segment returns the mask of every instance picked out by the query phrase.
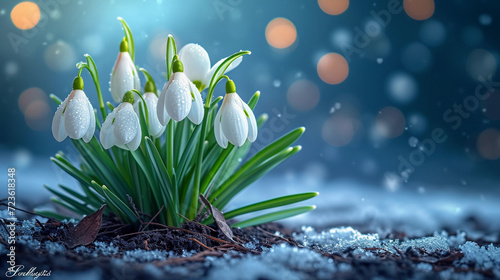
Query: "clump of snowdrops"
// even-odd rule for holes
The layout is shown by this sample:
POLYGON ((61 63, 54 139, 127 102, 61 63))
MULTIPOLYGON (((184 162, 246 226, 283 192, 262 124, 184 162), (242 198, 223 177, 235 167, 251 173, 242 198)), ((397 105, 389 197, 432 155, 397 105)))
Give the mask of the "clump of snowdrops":
MULTIPOLYGON (((256 119, 253 112, 260 95, 258 91, 250 96, 244 91, 240 91, 243 97, 251 97, 246 102, 239 96, 235 83, 225 74, 238 66, 250 51, 240 51, 220 60, 212 66, 208 55, 204 48, 196 44, 187 44, 178 53, 173 36, 168 36, 166 51, 166 82, 161 91, 157 90, 155 82, 149 73, 135 64, 135 52, 132 34, 125 20, 118 18, 126 35, 119 45, 119 53, 111 73, 110 90, 114 103, 104 102, 96 66, 90 55, 86 54, 86 62, 77 63, 78 75, 73 82, 73 89, 63 101, 55 96, 51 96, 59 105, 53 119, 52 130, 55 139, 60 142, 69 137, 81 157, 79 167, 70 162, 61 151, 51 160, 79 182, 81 191, 61 184, 59 189, 45 187, 57 196, 53 201, 80 215, 88 215, 107 203, 105 214, 118 217, 121 221, 139 227, 142 215, 165 225, 177 226, 186 219, 197 219, 204 223, 210 223, 214 221, 204 201, 221 210, 230 202, 233 197, 292 155, 300 151, 301 146, 290 146, 305 132, 303 127, 291 131, 246 159, 252 143, 256 140, 259 128, 268 119, 265 114, 256 119), (82 70, 88 70, 93 81, 99 102, 100 119, 86 95, 82 75, 82 70), (225 95, 214 98, 215 87, 225 79, 225 95), (139 71, 144 74, 145 86, 141 87, 139 71), (207 92, 204 101, 201 94, 203 90, 207 92)), ((252 204, 224 213, 224 218, 228 219, 249 213, 293 204, 317 196, 316 191, 280 197, 252 204)), ((269 211, 262 215, 232 224, 233 227, 245 227, 290 217, 312 210, 315 206, 301 206, 292 208, 269 211)), ((55 212, 38 211, 57 218, 65 218, 55 212)))

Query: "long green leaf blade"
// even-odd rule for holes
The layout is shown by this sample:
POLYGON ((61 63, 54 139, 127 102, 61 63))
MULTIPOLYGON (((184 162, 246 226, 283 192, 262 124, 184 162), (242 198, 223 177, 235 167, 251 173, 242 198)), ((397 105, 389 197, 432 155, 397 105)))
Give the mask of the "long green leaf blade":
POLYGON ((229 219, 241 215, 262 210, 279 207, 296 203, 313 198, 319 194, 318 192, 310 192, 306 193, 303 193, 285 196, 280 197, 260 202, 249 205, 224 213, 224 218, 229 219))
POLYGON ((125 37, 128 44, 128 51, 133 62, 135 62, 135 49, 134 42, 133 38, 132 33, 128 25, 123 18, 119 17, 117 19, 119 20, 121 24, 124 31, 125 37))
POLYGON ((302 214, 310 211, 315 209, 315 206, 303 206, 299 207, 293 208, 266 214, 253 218, 233 224, 231 227, 238 228, 243 228, 257 225, 270 222, 287 218, 302 214))

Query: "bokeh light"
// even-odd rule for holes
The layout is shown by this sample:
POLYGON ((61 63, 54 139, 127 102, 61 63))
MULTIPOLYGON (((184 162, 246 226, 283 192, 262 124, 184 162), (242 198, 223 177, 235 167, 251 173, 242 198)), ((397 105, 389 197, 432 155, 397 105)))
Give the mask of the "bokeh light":
POLYGON ((40 15, 40 10, 37 4, 32 2, 26 1, 18 4, 12 9, 10 16, 13 23, 16 27, 22 30, 26 30, 35 27, 38 23, 40 19, 41 13, 40 15))
POLYGON ((76 64, 76 58, 75 53, 73 49, 70 45, 63 41, 60 40, 48 46, 44 53, 44 58, 45 62, 49 68, 55 71, 66 71, 74 68, 76 64))
POLYGON ((295 109, 299 111, 308 111, 314 108, 319 103, 320 97, 320 92, 317 86, 313 82, 306 80, 298 80, 293 83, 289 88, 287 92, 287 99, 289 104, 295 109))
POLYGON ((481 132, 477 140, 477 148, 479 153, 483 158, 491 160, 495 160, 500 158, 500 131, 491 128, 485 130, 481 132))
POLYGON ((429 66, 432 60, 432 55, 429 49, 424 45, 420 43, 415 42, 410 44, 403 49, 401 56, 403 66, 409 70, 413 72, 420 72, 426 70, 429 66))
POLYGON ((295 27, 293 23, 287 19, 283 18, 276 18, 271 20, 267 26, 266 25, 265 35, 267 42, 273 47, 279 49, 283 49, 288 47, 292 45, 295 41, 297 37, 297 32, 295 27))
POLYGON ((39 131, 43 130, 48 128, 50 123, 50 107, 48 103, 48 97, 46 93, 39 88, 34 87, 26 89, 19 97, 18 103, 20 110, 24 114, 26 123, 31 129, 39 131))
POLYGON ((330 15, 337 15, 341 14, 346 11, 349 5, 349 0, 318 0, 319 8, 320 6, 321 10, 330 15))
POLYGON ((486 80, 492 75, 496 72, 497 67, 497 63, 495 58, 493 54, 487 50, 481 49, 476 49, 469 54, 467 60, 467 70, 470 76, 475 79, 482 80, 480 79, 486 80))
POLYGON ((5 63, 5 67, 4 70, 7 77, 15 76, 18 73, 19 67, 17 63, 13 61, 12 61, 5 63))
POLYGON ((322 136, 324 140, 329 144, 333 146, 339 147, 344 146, 350 143, 353 138, 355 131, 355 120, 349 117, 339 114, 335 114, 326 120, 323 125, 322 130, 322 136))
POLYGON ((407 120, 408 128, 409 132, 413 134, 418 135, 422 134, 427 131, 428 126, 428 122, 425 116, 419 113, 413 113, 408 116, 407 120))
POLYGON ((386 83, 389 96, 393 101, 399 104, 407 104, 413 101, 417 95, 418 91, 418 85, 415 79, 410 75, 406 73, 402 72, 397 72, 390 75, 386 83))
POLYGON ((404 132, 406 124, 405 118, 402 112, 397 108, 389 106, 390 107, 386 107, 379 111, 375 121, 375 129, 378 134, 384 137, 389 138, 394 138, 400 136, 404 132))
MULTIPOLYGON (((496 90, 492 92, 491 91, 489 97, 483 101, 482 102, 482 106, 484 115, 489 119, 492 120, 500 120, 500 91, 496 90)), ((484 92, 488 89, 483 89, 484 92)))
POLYGON ((153 39, 152 39, 148 49, 154 60, 160 61, 164 61, 166 56, 165 52, 166 48, 167 40, 169 33, 165 31, 161 31, 154 35, 153 39))
POLYGON ((427 45, 432 46, 439 46, 445 41, 446 37, 446 29, 444 25, 440 21, 434 20, 428 20, 421 24, 420 33, 420 37, 423 42, 427 45))
POLYGON ((435 9, 435 5, 434 0, 404 0, 403 3, 404 9, 408 16, 416 20, 425 20, 429 18, 433 15, 435 9))
POLYGON ((18 105, 22 113, 24 114, 31 103, 40 100, 46 100, 47 98, 46 94, 45 93, 42 89, 34 87, 30 88, 29 88, 22 92, 18 99, 18 105))
POLYGON ((325 82, 329 84, 338 84, 343 82, 347 77, 349 73, 349 67, 345 58, 339 54, 335 53, 329 53, 322 56, 317 65, 317 71, 320 78, 325 82))

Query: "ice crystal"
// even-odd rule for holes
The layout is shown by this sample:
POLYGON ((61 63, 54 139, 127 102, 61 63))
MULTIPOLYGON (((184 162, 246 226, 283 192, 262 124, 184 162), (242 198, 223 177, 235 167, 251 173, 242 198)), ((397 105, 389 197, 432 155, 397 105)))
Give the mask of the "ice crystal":
POLYGON ((474 242, 468 241, 459 247, 465 256, 460 260, 460 264, 475 264, 476 269, 493 269, 496 271, 500 272, 500 247, 496 247, 491 244, 487 246, 480 246, 474 242))
POLYGON ((45 245, 45 249, 49 252, 48 253, 52 255, 57 253, 61 253, 66 251, 66 249, 64 245, 58 242, 55 242, 47 241, 43 244, 45 245))

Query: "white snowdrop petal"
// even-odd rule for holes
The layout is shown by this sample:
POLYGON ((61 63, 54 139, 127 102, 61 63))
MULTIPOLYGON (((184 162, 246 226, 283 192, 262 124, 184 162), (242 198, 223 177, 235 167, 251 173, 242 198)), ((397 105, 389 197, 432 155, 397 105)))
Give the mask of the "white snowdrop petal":
POLYGON ((221 107, 221 108, 216 115, 214 125, 214 132, 217 143, 223 148, 227 148, 228 142, 227 138, 223 135, 221 127, 221 116, 224 106, 224 102, 223 104, 221 107))
POLYGON ((113 127, 114 135, 118 143, 125 145, 132 141, 137 134, 140 128, 139 121, 137 115, 133 109, 132 104, 125 102, 121 103, 117 109, 115 120, 113 127))
POLYGON ((222 131, 226 138, 234 145, 240 147, 243 145, 248 135, 248 123, 239 101, 236 93, 226 94, 227 104, 222 113, 221 124, 222 131))
MULTIPOLYGON (((158 97, 153 93, 149 92, 144 94, 144 99, 146 102, 148 111, 149 123, 149 130, 152 136, 156 138, 161 136, 165 130, 165 126, 162 126, 158 118, 157 111, 158 97)), ((138 112, 138 110, 135 111, 138 112)))
POLYGON ((180 50, 179 55, 179 59, 183 62, 184 68, 184 72, 191 81, 198 81, 203 82, 205 75, 209 71, 210 67, 210 60, 208 54, 204 48, 197 44, 190 43, 186 45, 180 50))
POLYGON ((190 81, 190 84, 191 90, 195 97, 195 100, 193 101, 191 109, 187 117, 195 124, 198 125, 202 122, 204 115, 204 107, 202 98, 200 93, 196 86, 192 83, 190 81))
POLYGON ((138 148, 141 142, 142 138, 142 133, 140 129, 139 129, 134 138, 126 145, 129 150, 134 151, 138 148))
POLYGON ((175 76, 166 91, 165 98, 165 105, 168 115, 173 119, 177 121, 181 121, 189 114, 192 104, 192 98, 189 84, 189 80, 182 71, 174 74, 175 76))
POLYGON ((250 142, 254 142, 256 140, 258 131, 257 127, 257 123, 253 112, 249 106, 238 96, 239 99, 243 108, 247 113, 248 115, 247 119, 248 125, 248 137, 247 137, 250 142))
POLYGON ((161 125, 166 126, 170 120, 170 116, 169 116, 167 111, 166 110, 165 100, 166 98, 166 90, 167 86, 166 85, 160 94, 157 106, 157 109, 156 114, 161 125))
POLYGON ((75 139, 79 139, 83 137, 86 133, 90 126, 90 114, 88 106, 88 99, 85 94, 82 90, 75 90, 69 95, 74 97, 69 99, 64 113, 64 125, 66 132, 70 138, 75 139))
POLYGON ((56 140, 56 141, 61 142, 68 136, 66 132, 64 127, 63 112, 68 100, 68 96, 58 107, 53 118, 52 125, 52 131, 53 135, 56 140))
POLYGON ((108 149, 117 144, 115 137, 114 138, 113 125, 117 108, 115 108, 111 113, 107 115, 106 119, 102 125, 100 132, 99 138, 102 146, 106 149, 108 149))
POLYGON ((90 113, 90 118, 89 127, 86 133, 83 137, 84 142, 88 143, 92 138, 94 135, 96 123, 95 117, 95 113, 93 108, 89 100, 87 100, 87 103, 88 109, 90 113))
POLYGON ((134 75, 133 69, 134 71, 133 63, 128 52, 120 52, 115 63, 112 73, 110 83, 111 94, 113 98, 116 102, 121 102, 123 97, 126 92, 132 89, 136 86, 135 78, 139 79, 138 74, 134 75))
MULTIPOLYGON (((223 61, 227 59, 227 57, 225 57, 212 66, 204 78, 203 83, 208 86, 213 75, 219 66, 223 61)), ((225 73, 227 73, 237 67, 242 61, 242 57, 239 57, 231 63, 226 70, 225 73)))

